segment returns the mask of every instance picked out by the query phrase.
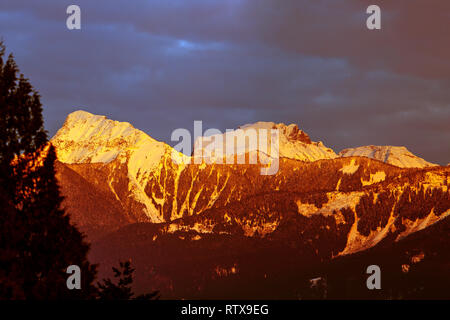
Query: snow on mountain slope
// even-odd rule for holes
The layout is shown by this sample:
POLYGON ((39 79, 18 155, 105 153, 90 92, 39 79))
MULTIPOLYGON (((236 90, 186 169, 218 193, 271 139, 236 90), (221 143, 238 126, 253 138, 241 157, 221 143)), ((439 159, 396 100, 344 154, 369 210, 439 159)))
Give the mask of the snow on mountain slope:
POLYGON ((437 165, 426 161, 423 159, 412 154, 406 147, 390 146, 375 146, 372 145, 368 146, 364 146, 342 150, 339 154, 340 157, 362 156, 374 159, 403 168, 422 168, 434 166, 438 166, 437 165))
MULTIPOLYGON (((135 128, 129 123, 110 120, 104 116, 96 115, 80 110, 69 114, 63 126, 50 141, 55 147, 59 161, 69 164, 87 164, 102 163, 112 168, 108 171, 118 171, 125 166, 129 181, 128 188, 131 195, 137 202, 142 203, 145 207, 144 211, 151 221, 160 222, 159 211, 155 207, 153 202, 149 199, 144 190, 149 176, 159 168, 167 155, 171 156, 173 149, 164 143, 155 140, 143 132, 135 128)), ((116 192, 111 185, 112 192, 116 192)))
MULTIPOLYGON (((282 123, 277 124, 273 122, 255 122, 257 123, 244 125, 235 130, 222 134, 201 137, 196 140, 194 146, 194 154, 201 154, 200 151, 203 152, 203 157, 210 158, 214 158, 220 148, 220 144, 217 144, 218 139, 223 142, 224 148, 226 148, 227 135, 235 135, 238 140, 245 141, 245 136, 250 136, 253 129, 259 139, 252 144, 237 146, 232 153, 238 155, 258 151, 267 154, 271 152, 273 144, 271 144, 270 132, 273 128, 278 130, 278 149, 279 157, 299 160, 311 162, 321 159, 332 159, 337 157, 334 151, 326 146, 321 142, 312 142, 309 136, 295 124, 286 125, 282 123), (267 147, 259 140, 261 135, 264 135, 263 139, 268 139, 263 141, 267 141, 267 147), (215 147, 207 146, 211 143, 216 143, 215 147)), ((277 156, 272 150, 271 156, 277 156)))
POLYGON ((129 156, 138 162, 143 161, 142 157, 147 159, 146 165, 154 165, 158 163, 160 158, 164 154, 166 145, 153 139, 141 131, 136 129, 129 123, 110 120, 103 116, 96 115, 83 111, 77 111, 69 114, 63 126, 56 134, 51 141, 58 151, 58 158, 61 162, 68 163, 108 163, 119 157, 129 156), (147 157, 152 154, 151 160, 147 157))

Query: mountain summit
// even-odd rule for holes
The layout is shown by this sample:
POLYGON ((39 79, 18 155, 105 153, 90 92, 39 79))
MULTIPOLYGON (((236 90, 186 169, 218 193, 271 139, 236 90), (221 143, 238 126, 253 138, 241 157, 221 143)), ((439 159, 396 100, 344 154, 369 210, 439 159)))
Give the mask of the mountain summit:
POLYGON ((59 162, 67 164, 78 164, 70 168, 80 170, 90 164, 101 164, 104 168, 105 179, 109 189, 121 202, 128 214, 135 215, 133 220, 142 221, 150 220, 154 222, 161 221, 154 203, 149 198, 144 190, 150 176, 167 155, 171 156, 172 148, 166 144, 155 140, 143 132, 135 128, 129 123, 110 120, 104 116, 94 115, 85 111, 77 111, 68 115, 67 119, 62 127, 51 140, 56 149, 59 162))
MULTIPOLYGON (((235 130, 229 131, 223 134, 214 135, 206 137, 201 137, 197 139, 194 145, 194 149, 199 149, 200 145, 203 152, 206 146, 214 139, 221 139, 225 145, 227 134, 234 135, 243 140, 253 130, 260 141, 262 133, 267 134, 264 138, 270 141, 270 133, 273 129, 278 130, 278 149, 279 157, 292 159, 310 162, 322 159, 332 159, 337 157, 334 151, 326 146, 321 142, 312 142, 308 134, 298 128, 296 124, 285 125, 284 123, 264 122, 256 122, 256 123, 244 125, 235 130)), ((254 146, 246 146, 236 150, 237 154, 247 153, 251 152, 260 151, 260 143, 256 142, 254 146)), ((207 150, 211 154, 215 154, 215 150, 207 150)))
POLYGON ((351 148, 343 150, 339 153, 340 158, 341 157, 360 156, 367 157, 400 167, 405 168, 422 168, 436 166, 438 165, 426 161, 423 159, 411 153, 406 147, 400 146, 375 146, 371 145, 369 146, 364 146, 355 148, 351 148))
POLYGON ((52 139, 51 141, 58 151, 58 158, 61 162, 68 163, 108 163, 118 158, 128 157, 134 160, 133 162, 139 162, 139 157, 148 158, 151 154, 155 159, 156 164, 165 151, 166 145, 153 139, 143 132, 135 128, 130 124, 126 122, 120 122, 107 119, 105 116, 95 115, 85 111, 79 110, 68 115, 64 124, 52 139))
MULTIPOLYGON (((91 114, 85 111, 80 110, 69 114, 63 126, 51 140, 58 151, 58 160, 64 163, 108 163, 116 159, 129 160, 131 172, 137 173, 137 170, 148 172, 158 165, 164 155, 174 150, 168 145, 154 139, 142 131, 135 128, 128 122, 120 122, 108 119, 104 116, 91 114)), ((310 162, 322 159, 332 159, 340 157, 363 156, 404 168, 423 168, 437 165, 412 154, 406 147, 388 146, 364 146, 346 149, 337 154, 330 148, 326 147, 322 141, 316 142, 311 141, 310 137, 295 124, 286 125, 282 123, 266 122, 258 122, 251 124, 246 124, 231 132, 235 133, 241 129, 244 136, 249 130, 254 130, 258 133, 260 129, 270 130, 279 129, 279 157, 310 162)), ((201 142, 203 149, 213 137, 225 140, 225 134, 197 138, 194 144, 195 149, 201 142)), ((247 148, 241 150, 237 150, 237 154, 255 151, 247 148)))

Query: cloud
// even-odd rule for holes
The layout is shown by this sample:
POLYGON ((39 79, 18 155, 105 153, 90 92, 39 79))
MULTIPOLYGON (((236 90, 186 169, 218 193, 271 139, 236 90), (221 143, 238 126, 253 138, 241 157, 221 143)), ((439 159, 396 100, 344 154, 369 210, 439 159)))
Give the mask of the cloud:
POLYGON ((180 127, 191 128, 194 120, 204 120, 204 128, 216 127, 222 130, 261 120, 290 123, 295 121, 316 140, 322 140, 337 151, 346 147, 373 144, 403 145, 429 161, 444 163, 450 162, 450 59, 449 27, 450 2, 443 0, 378 1, 382 11, 382 31, 370 31, 365 28, 367 1, 319 0, 314 1, 292 0, 251 0, 129 1, 122 0, 100 1, 78 0, 82 13, 82 31, 68 31, 65 26, 67 1, 42 1, 4 0, 0 3, 0 30, 8 49, 14 53, 20 68, 42 94, 47 128, 53 134, 71 111, 81 108, 119 120, 130 122, 155 138, 169 142, 171 131, 180 127))

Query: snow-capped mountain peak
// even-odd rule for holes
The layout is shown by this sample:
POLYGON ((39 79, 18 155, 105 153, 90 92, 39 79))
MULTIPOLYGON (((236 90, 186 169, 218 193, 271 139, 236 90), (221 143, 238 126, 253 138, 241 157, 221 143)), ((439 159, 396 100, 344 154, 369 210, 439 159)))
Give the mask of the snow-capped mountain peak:
POLYGON ((244 130, 251 129, 256 129, 254 130, 263 129, 269 130, 272 129, 276 129, 280 130, 280 135, 286 138, 286 140, 293 142, 299 141, 307 144, 311 144, 312 142, 307 134, 303 131, 298 128, 297 124, 291 124, 287 125, 283 123, 279 123, 277 124, 273 122, 258 122, 251 124, 246 124, 238 128, 244 130))
MULTIPOLYGON (((250 130, 255 130, 258 137, 262 132, 269 134, 272 129, 278 130, 279 144, 278 152, 280 157, 288 158, 310 162, 322 159, 332 159, 337 157, 334 151, 326 146, 321 142, 313 142, 308 135, 304 131, 300 130, 296 124, 287 125, 283 123, 265 122, 260 121, 252 124, 245 124, 232 131, 223 134, 206 137, 201 137, 197 139, 194 145, 194 150, 203 149, 212 141, 212 136, 215 139, 222 139, 223 143, 226 144, 226 134, 232 134, 238 137, 242 136, 243 140, 250 130)), ((254 146, 247 146, 241 149, 236 149, 237 154, 257 151, 261 151, 265 152, 265 150, 259 150, 260 146, 257 142, 254 146)), ((208 150, 208 154, 215 154, 215 150, 208 150)), ((267 137, 267 142, 271 139, 267 137)))
MULTIPOLYGON (((96 115, 83 111, 76 111, 68 116, 63 126, 50 141, 55 147, 57 155, 59 161, 69 164, 86 164, 101 163, 108 167, 110 172, 124 171, 128 177, 125 188, 129 191, 123 195, 127 200, 132 199, 141 205, 145 214, 152 221, 157 222, 161 221, 158 210, 145 192, 145 187, 150 176, 154 174, 167 154, 172 155, 172 148, 166 144, 155 140, 143 132, 135 128, 129 123, 110 120, 103 116, 96 115)), ((118 198, 116 187, 111 184, 116 178, 111 175, 109 187, 118 198)), ((126 204, 131 207, 134 204, 126 204)))
POLYGON ((427 167, 436 166, 436 164, 431 163, 411 153, 406 147, 402 146, 377 146, 371 145, 369 146, 364 146, 353 148, 345 149, 340 152, 339 155, 341 157, 360 156, 374 159, 403 168, 423 168, 427 167))
POLYGON ((80 110, 69 114, 63 126, 56 134, 51 141, 56 148, 58 153, 58 158, 61 162, 68 163, 108 163, 116 159, 120 155, 140 153, 144 152, 145 150, 154 152, 158 150, 163 151, 165 144, 155 140, 143 132, 133 127, 130 123, 115 121, 106 118, 105 116, 95 115, 85 111, 80 110))

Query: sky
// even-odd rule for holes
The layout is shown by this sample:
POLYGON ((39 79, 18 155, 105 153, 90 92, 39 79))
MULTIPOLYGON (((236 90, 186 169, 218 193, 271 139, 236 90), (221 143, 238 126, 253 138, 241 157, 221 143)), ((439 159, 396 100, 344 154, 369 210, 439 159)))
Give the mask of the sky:
POLYGON ((52 136, 63 123, 68 113, 81 109, 116 120, 129 122, 154 138, 175 145, 170 140, 172 131, 178 128, 193 130, 193 120, 203 120, 203 128, 232 129, 244 124, 259 121, 295 123, 315 141, 322 141, 337 152, 345 148, 367 145, 388 145, 405 146, 412 152, 428 161, 444 165, 450 162, 450 1, 446 0, 223 0, 38 0, 1 0, 0 5, 0 35, 9 52, 13 53, 21 71, 42 96, 46 128, 52 136), (68 30, 66 26, 66 7, 76 3, 81 9, 81 30, 68 30), (381 30, 367 30, 367 6, 377 4, 381 9, 381 30))

